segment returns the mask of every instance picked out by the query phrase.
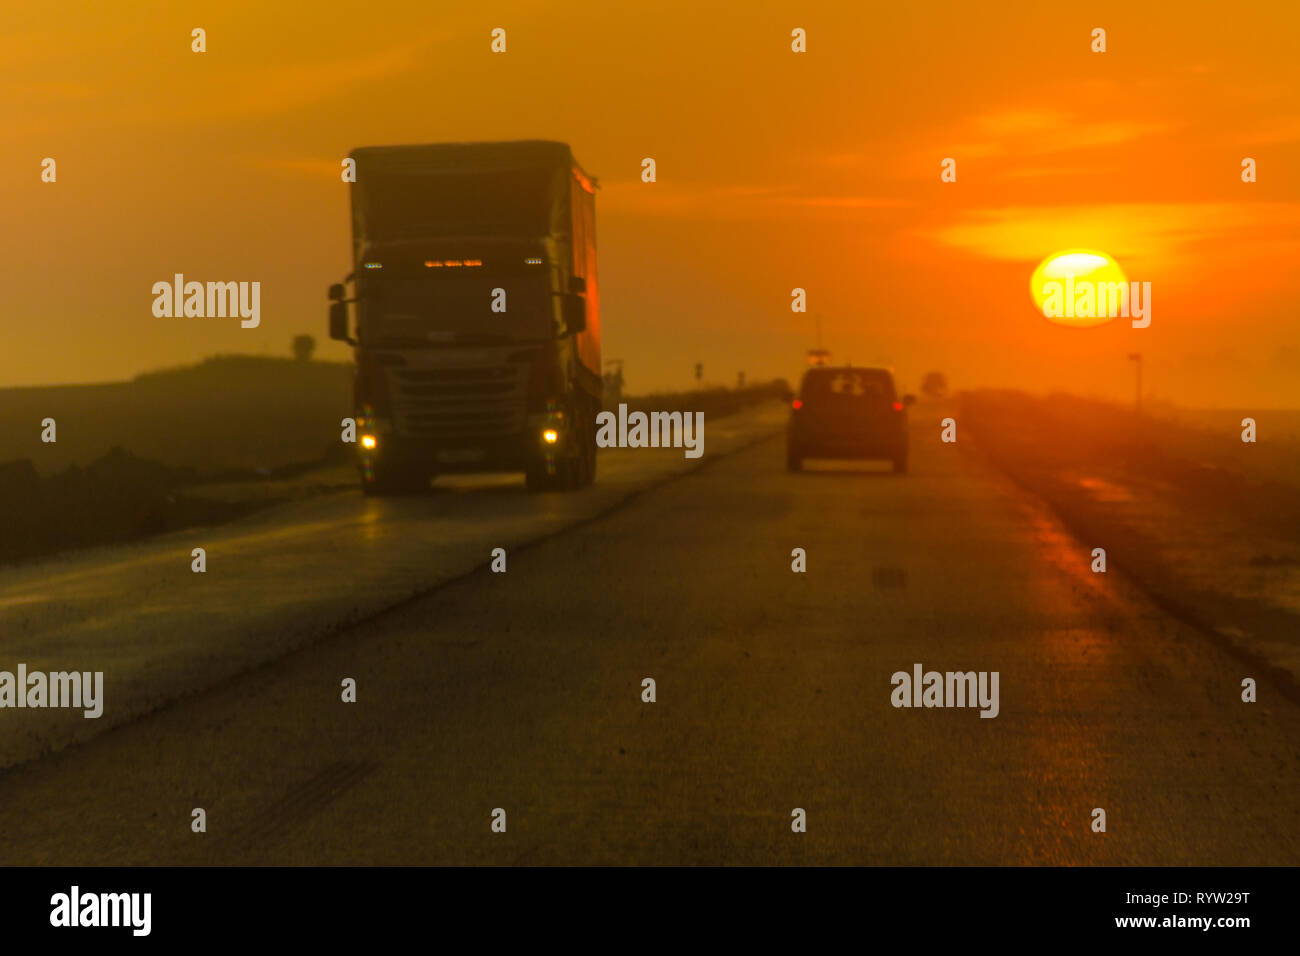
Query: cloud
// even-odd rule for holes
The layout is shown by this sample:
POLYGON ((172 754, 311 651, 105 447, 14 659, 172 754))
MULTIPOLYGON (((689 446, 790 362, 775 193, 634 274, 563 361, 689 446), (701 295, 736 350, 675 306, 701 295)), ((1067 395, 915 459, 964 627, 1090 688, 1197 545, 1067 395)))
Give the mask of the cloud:
POLYGON ((428 58, 424 55, 433 44, 430 39, 404 43, 370 54, 342 60, 330 59, 314 63, 276 64, 232 76, 226 75, 208 91, 200 107, 207 118, 240 118, 271 115, 291 110, 354 90, 358 86, 407 72, 428 58))
POLYGON ((1169 257, 1195 243, 1209 241, 1228 244, 1238 253, 1252 245, 1272 244, 1282 235, 1300 225, 1300 203, 1205 203, 1127 203, 1041 207, 1013 207, 973 210, 953 224, 916 230, 915 234, 948 246, 964 249, 989 258, 1012 260, 1035 260, 1062 248, 1080 247, 1099 248, 1117 257, 1169 257))
POLYGON ((911 205, 909 200, 861 194, 805 194, 788 187, 729 186, 702 184, 649 183, 634 182, 603 182, 599 194, 603 211, 656 216, 686 216, 705 219, 778 218, 801 211, 816 210, 863 210, 896 208, 911 205))
POLYGON ((1170 127, 1165 124, 1135 120, 1124 121, 1097 117, 1096 110, 1087 114, 1047 109, 1004 109, 975 117, 963 126, 960 143, 948 147, 945 154, 957 157, 1035 157, 1066 152, 1116 146, 1167 131, 1170 127))
POLYGON ((1300 116, 1287 116, 1276 118, 1263 127, 1241 136, 1240 139, 1243 143, 1270 144, 1290 143, 1300 141, 1300 116))

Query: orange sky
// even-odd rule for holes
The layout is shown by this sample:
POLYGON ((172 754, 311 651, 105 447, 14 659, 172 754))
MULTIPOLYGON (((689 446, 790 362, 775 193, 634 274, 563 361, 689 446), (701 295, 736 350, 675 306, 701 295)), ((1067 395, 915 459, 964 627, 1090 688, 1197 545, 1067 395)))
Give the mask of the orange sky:
POLYGON ((624 358, 629 388, 687 387, 696 360, 713 383, 798 373, 817 316, 835 358, 894 364, 910 389, 933 367, 959 386, 993 384, 1128 397, 1133 373, 1125 353, 1142 350, 1151 394, 1191 405, 1300 405, 1296 286, 1300 246, 1300 5, 1276 4, 791 3, 710 4, 552 3, 166 3, 29 5, 7 13, 0 38, 0 179, 4 209, 0 385, 108 380, 230 351, 287 356, 293 334, 316 334, 320 357, 347 359, 348 349, 325 341, 326 286, 348 271, 349 223, 339 161, 352 147, 387 143, 526 138, 565 139, 600 182, 598 221, 605 358, 624 358), (1131 279, 1152 282, 1153 325, 1139 331, 1122 319, 1094 329, 1062 329, 1033 311, 1028 278, 1042 257, 1066 247, 1096 247, 1115 257, 1131 279), (203 280, 260 280, 263 318, 258 330, 221 320, 154 318, 150 287, 178 272, 203 280), (790 290, 808 289, 809 315, 790 312, 790 290), (957 158, 958 182, 939 183, 939 161, 957 158), (808 30, 808 53, 790 53, 791 28, 808 30), (1109 52, 1091 54, 1089 32, 1105 26, 1109 52), (190 53, 192 27, 208 30, 208 53, 190 53), (491 28, 507 29, 507 54, 489 52, 491 28), (1244 156, 1258 160, 1259 183, 1239 181, 1244 156), (640 160, 655 157, 659 182, 640 183, 640 160), (58 183, 40 183, 40 160, 57 159, 58 183))

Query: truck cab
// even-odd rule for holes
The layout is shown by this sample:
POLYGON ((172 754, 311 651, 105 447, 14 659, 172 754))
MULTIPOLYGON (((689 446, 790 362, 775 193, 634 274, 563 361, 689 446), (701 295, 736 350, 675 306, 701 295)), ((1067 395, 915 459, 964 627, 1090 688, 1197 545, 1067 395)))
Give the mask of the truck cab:
POLYGON ((362 490, 373 495, 420 489, 438 472, 523 471, 530 489, 576 489, 595 478, 595 417, 601 406, 599 291, 596 270, 594 184, 562 142, 526 142, 377 147, 353 150, 357 180, 351 185, 353 296, 342 282, 331 287, 330 334, 355 346, 354 398, 362 490), (350 327, 348 305, 355 306, 355 336, 350 327))

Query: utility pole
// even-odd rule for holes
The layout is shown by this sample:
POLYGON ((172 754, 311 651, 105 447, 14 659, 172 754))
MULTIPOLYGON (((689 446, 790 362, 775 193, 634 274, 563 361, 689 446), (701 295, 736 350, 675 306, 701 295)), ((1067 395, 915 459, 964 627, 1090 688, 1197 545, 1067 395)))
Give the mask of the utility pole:
POLYGON ((1135 361, 1136 377, 1135 411, 1140 417, 1141 411, 1142 383, 1142 357, 1140 353, 1135 352, 1128 354, 1128 359, 1135 361))

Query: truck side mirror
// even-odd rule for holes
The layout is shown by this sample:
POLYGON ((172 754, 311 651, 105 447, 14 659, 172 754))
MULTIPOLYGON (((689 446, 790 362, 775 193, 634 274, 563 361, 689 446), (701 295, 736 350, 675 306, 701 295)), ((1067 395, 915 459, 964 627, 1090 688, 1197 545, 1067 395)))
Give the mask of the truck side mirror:
POLYGON ((349 341, 348 330, 348 313, 347 304, 341 301, 335 301, 330 305, 329 314, 329 334, 332 339, 349 341))
POLYGON ((575 334, 585 331, 587 325, 586 306, 586 301, 583 296, 575 294, 568 294, 563 297, 562 302, 563 318, 567 334, 575 334))
POLYGON ((583 294, 587 293, 587 286, 584 277, 572 276, 569 282, 569 289, 570 293, 583 294))
POLYGON ((345 289, 344 285, 340 283, 336 283, 329 286, 328 299, 334 302, 340 302, 346 298, 345 289))

